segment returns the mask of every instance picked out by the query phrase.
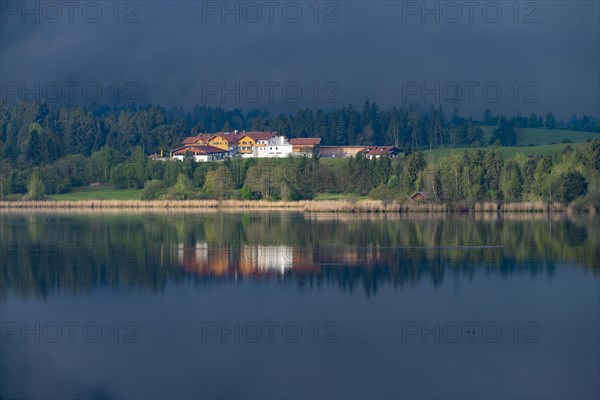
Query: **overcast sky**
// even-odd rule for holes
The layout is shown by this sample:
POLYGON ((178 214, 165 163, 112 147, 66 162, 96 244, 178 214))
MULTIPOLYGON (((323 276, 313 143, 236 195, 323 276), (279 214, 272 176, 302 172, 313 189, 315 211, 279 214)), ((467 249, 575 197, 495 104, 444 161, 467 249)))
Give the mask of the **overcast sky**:
POLYGON ((351 103, 359 108, 368 97, 384 108, 405 103, 440 106, 450 111, 456 103, 463 114, 481 115, 485 107, 506 114, 554 111, 560 118, 568 118, 572 113, 600 115, 600 13, 598 1, 471 2, 333 1, 265 2, 121 1, 117 9, 112 1, 84 2, 19 2, 1 1, 0 69, 3 100, 14 101, 22 98, 75 103, 156 103, 169 107, 203 104, 291 112, 300 107, 332 109, 351 103))

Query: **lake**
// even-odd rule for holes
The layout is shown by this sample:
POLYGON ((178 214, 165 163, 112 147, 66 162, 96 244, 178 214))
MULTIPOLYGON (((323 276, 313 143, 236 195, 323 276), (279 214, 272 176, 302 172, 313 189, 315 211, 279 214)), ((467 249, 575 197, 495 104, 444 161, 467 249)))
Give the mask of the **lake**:
POLYGON ((454 398, 598 398, 600 394, 600 217, 535 214, 401 215, 346 215, 267 212, 243 213, 45 212, 5 212, 0 212, 1 265, 0 270, 0 398, 140 398, 454 398))

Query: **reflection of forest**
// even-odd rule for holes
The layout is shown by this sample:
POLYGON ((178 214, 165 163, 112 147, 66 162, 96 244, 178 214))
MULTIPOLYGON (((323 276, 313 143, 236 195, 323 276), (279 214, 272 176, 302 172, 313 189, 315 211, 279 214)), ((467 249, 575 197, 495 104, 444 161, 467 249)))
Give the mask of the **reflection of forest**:
POLYGON ((159 291, 169 281, 194 280, 201 283, 244 278, 272 278, 285 282, 297 282, 300 286, 330 284, 351 290, 362 287, 372 294, 383 284, 397 286, 411 285, 425 278, 438 285, 449 272, 470 276, 477 272, 506 274, 519 273, 551 275, 557 263, 587 268, 597 275, 600 258, 599 218, 586 216, 572 217, 540 214, 514 215, 409 215, 361 216, 289 213, 218 213, 202 214, 184 213, 158 214, 12 213, 0 213, 1 273, 0 292, 5 297, 10 290, 26 295, 42 295, 61 289, 76 291, 98 286, 125 287, 149 287, 159 291))

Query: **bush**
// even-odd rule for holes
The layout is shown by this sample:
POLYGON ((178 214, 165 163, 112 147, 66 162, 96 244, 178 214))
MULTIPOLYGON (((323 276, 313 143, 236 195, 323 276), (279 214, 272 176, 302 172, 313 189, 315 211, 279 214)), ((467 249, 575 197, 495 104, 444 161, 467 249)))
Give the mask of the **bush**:
POLYGON ((398 188, 400 184, 400 180, 399 180, 398 176, 394 175, 390 177, 387 183, 388 188, 392 190, 394 190, 398 188))
POLYGON ((383 184, 381 184, 369 192, 368 197, 375 200, 394 200, 395 196, 395 195, 394 191, 390 190, 387 185, 383 184))
POLYGON ((161 180, 152 180, 147 182, 142 192, 141 199, 144 200, 154 200, 158 199, 163 193, 167 187, 165 183, 161 180))
POLYGON ((27 193, 25 197, 26 200, 42 200, 46 198, 46 191, 44 185, 39 176, 39 172, 34 172, 29 180, 28 189, 27 193))
POLYGON ((574 143, 573 142, 571 139, 567 138, 563 138, 562 141, 562 143, 566 144, 570 143, 574 143))
POLYGON ((241 191, 241 196, 242 200, 253 200, 254 198, 254 197, 250 189, 246 186, 244 186, 241 191))
POLYGON ((556 182, 556 191, 558 199, 564 203, 568 203, 579 197, 584 195, 587 193, 588 183, 584 176, 575 170, 574 172, 568 172, 561 175, 556 182))

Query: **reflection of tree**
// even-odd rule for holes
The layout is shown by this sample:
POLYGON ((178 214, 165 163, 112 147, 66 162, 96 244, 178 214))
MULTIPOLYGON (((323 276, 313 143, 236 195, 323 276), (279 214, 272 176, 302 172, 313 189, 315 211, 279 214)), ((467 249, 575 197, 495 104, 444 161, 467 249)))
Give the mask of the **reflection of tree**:
POLYGON ((45 295, 59 289, 78 291, 97 286, 130 288, 148 287, 159 292, 169 281, 181 282, 192 277, 199 282, 233 279, 240 276, 263 278, 274 276, 285 282, 296 282, 301 288, 333 284, 341 290, 353 291, 359 288, 372 295, 385 284, 395 287, 411 286, 425 277, 434 285, 439 285, 448 274, 460 274, 470 279, 477 271, 506 275, 523 274, 553 276, 556 264, 563 263, 590 268, 596 275, 600 264, 599 225, 597 218, 480 218, 472 215, 439 217, 403 216, 385 217, 307 216, 295 213, 132 214, 36 214, 2 213, 0 217, 0 236, 2 240, 0 275, 0 293, 4 296, 11 290, 26 295, 45 295))

